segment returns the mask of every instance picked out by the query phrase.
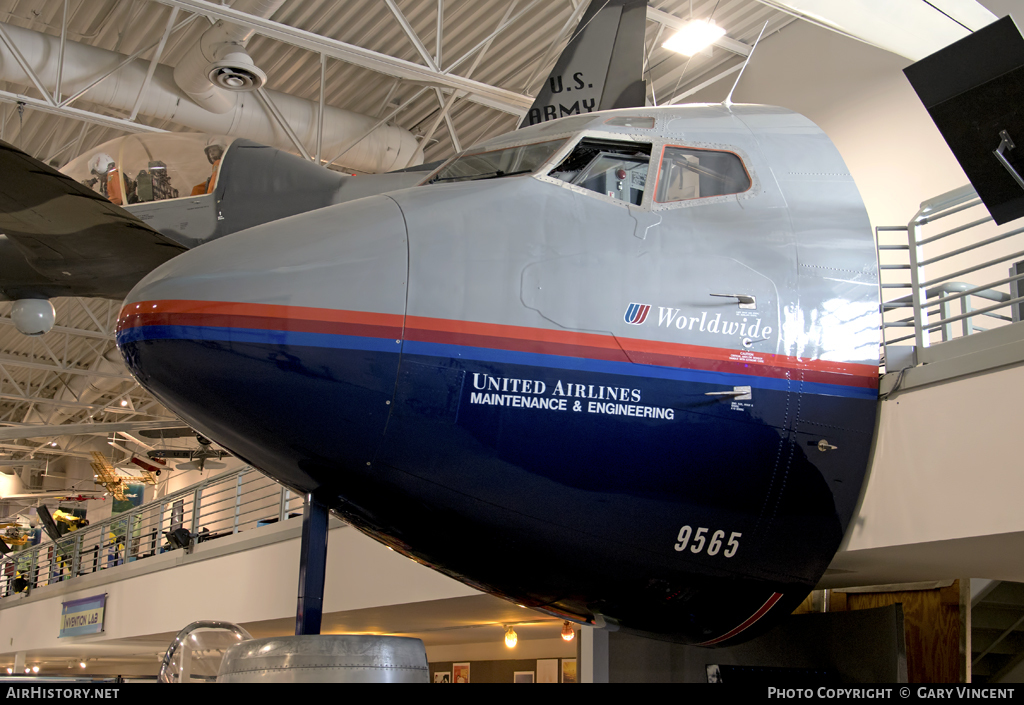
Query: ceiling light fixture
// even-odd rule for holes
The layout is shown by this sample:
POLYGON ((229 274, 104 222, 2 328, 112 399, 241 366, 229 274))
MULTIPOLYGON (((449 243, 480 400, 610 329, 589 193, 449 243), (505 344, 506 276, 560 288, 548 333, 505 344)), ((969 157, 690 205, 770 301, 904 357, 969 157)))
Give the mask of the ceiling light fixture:
POLYGON ((8 674, 13 674, 13 668, 9 667, 6 669, 8 674))
POLYGON ((83 669, 86 668, 86 664, 83 660, 82 662, 79 662, 79 666, 83 669))
POLYGON ((39 671, 39 666, 33 666, 32 669, 33 673, 38 673, 39 671))
POLYGON ((505 645, 509 648, 513 648, 517 645, 518 638, 517 634, 513 628, 510 626, 506 628, 504 637, 505 645))
POLYGON ((687 56, 691 56, 707 48, 715 41, 725 35, 725 29, 716 25, 713 20, 692 20, 664 43, 663 48, 680 53, 687 56))
POLYGON ((575 631, 567 619, 563 624, 561 635, 562 639, 568 642, 572 641, 575 637, 575 631))

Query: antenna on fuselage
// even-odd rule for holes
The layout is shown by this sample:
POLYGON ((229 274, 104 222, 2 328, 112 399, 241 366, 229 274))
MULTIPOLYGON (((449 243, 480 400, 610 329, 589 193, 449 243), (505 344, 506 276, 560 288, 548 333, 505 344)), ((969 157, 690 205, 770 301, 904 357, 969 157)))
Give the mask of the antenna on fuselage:
POLYGON ((745 60, 742 68, 729 93, 723 102, 724 106, 729 107, 733 104, 732 99, 733 94, 745 70, 751 59, 764 32, 767 27, 767 20, 758 37, 745 60))

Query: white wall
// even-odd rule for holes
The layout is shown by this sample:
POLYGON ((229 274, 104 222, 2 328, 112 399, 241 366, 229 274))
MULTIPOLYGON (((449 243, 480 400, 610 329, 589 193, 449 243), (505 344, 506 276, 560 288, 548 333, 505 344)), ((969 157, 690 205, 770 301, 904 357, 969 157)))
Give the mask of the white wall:
MULTIPOLYGON (((732 99, 736 102, 773 104, 788 108, 809 117, 830 136, 845 160, 861 192, 873 226, 907 224, 921 201, 969 182, 903 74, 909 60, 798 20, 759 44, 732 99)), ((735 80, 735 73, 687 99, 693 102, 722 102, 735 80)), ((1000 17, 1013 12, 1017 21, 1024 20, 1024 4, 1019 0, 983 0, 982 4, 1000 17)))
POLYGON ((1024 563, 1019 558, 1024 548, 1024 514, 1020 510, 1020 498, 1024 496, 1024 475, 1021 471, 1019 437, 1019 391, 1024 388, 1024 366, 1019 365, 901 392, 882 402, 874 455, 859 505, 843 543, 820 587, 840 587, 912 582, 967 577, 1024 582, 1024 563))

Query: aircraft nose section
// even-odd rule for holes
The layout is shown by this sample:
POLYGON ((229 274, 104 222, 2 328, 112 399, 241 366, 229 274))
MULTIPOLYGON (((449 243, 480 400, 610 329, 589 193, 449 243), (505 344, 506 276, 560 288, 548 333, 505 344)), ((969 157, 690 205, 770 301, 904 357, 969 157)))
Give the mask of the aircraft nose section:
POLYGON ((393 199, 378 196, 297 216, 232 235, 183 254, 155 270, 131 291, 118 320, 117 342, 130 370, 147 390, 191 425, 249 462, 303 491, 319 490, 326 480, 319 464, 335 470, 370 464, 381 441, 396 381, 405 312, 408 247, 404 217, 393 199))

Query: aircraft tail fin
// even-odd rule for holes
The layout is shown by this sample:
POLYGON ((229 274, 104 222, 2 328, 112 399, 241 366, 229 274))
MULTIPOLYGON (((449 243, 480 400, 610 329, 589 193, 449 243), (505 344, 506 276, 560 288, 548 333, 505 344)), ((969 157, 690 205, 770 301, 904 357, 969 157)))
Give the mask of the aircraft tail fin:
POLYGON ((570 115, 612 109, 644 106, 646 98, 646 88, 643 78, 643 62, 646 26, 646 0, 592 0, 572 37, 519 127, 524 127, 570 115))

